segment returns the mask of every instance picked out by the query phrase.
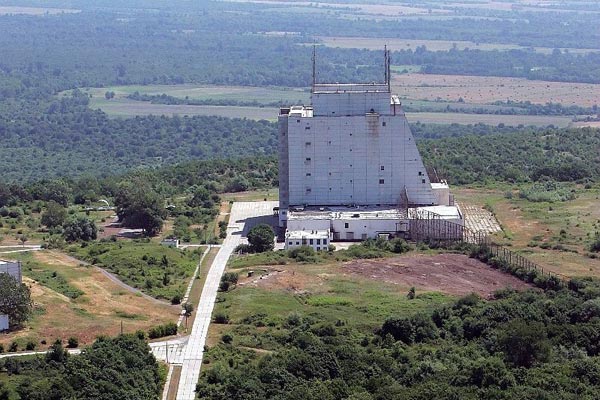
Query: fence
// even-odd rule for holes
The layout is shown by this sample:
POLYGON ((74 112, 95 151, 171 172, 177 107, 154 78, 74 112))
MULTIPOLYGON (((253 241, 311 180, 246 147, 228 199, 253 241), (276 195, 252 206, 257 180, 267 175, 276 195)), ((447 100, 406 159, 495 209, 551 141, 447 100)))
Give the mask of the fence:
POLYGON ((496 243, 484 232, 475 232, 463 225, 443 219, 439 214, 426 210, 414 210, 409 220, 410 228, 410 239, 416 242, 426 242, 439 247, 447 246, 458 243, 465 243, 476 246, 479 251, 487 254, 503 264, 504 268, 511 271, 523 271, 526 276, 533 272, 540 277, 546 277, 561 285, 567 285, 569 280, 565 277, 550 271, 518 254, 504 246, 496 243))

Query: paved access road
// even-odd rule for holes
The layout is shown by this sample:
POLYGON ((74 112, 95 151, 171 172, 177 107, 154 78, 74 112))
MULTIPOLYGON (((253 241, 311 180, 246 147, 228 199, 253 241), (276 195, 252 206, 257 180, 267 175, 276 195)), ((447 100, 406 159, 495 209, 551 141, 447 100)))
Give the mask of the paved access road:
POLYGON ((183 355, 181 375, 176 400, 193 400, 195 396, 195 390, 200 374, 204 347, 221 277, 225 269, 228 260, 235 247, 243 241, 248 229, 259 223, 266 222, 273 222, 273 207, 278 206, 278 202, 266 201, 262 202, 237 202, 233 204, 227 231, 227 235, 209 270, 199 303, 196 308, 197 314, 183 355))

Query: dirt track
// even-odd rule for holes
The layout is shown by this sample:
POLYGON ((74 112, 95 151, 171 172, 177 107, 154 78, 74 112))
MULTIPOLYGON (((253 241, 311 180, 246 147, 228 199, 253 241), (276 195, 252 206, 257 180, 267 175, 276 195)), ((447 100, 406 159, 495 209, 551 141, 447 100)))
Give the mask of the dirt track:
POLYGON ((517 278, 492 268, 483 263, 460 254, 421 255, 417 254, 377 260, 366 260, 352 261, 344 264, 341 270, 350 275, 357 275, 400 285, 413 286, 418 290, 437 291, 454 295, 465 295, 473 292, 487 298, 492 297, 495 291, 509 286, 518 290, 523 290, 531 287, 517 278))

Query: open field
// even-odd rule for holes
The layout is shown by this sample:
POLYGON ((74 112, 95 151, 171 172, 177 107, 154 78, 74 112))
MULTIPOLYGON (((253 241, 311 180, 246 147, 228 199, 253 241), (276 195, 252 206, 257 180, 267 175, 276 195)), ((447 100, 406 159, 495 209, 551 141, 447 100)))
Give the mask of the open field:
POLYGON ((377 4, 373 2, 357 3, 316 2, 304 1, 263 0, 227 0, 234 2, 281 5, 289 5, 295 7, 308 7, 317 8, 336 9, 339 11, 351 12, 359 14, 365 14, 381 16, 423 15, 438 14, 449 14, 450 10, 430 10, 425 7, 415 7, 403 5, 389 4, 377 4))
POLYGON ((0 6, 0 15, 12 15, 16 14, 37 15, 39 16, 44 15, 50 15, 68 13, 78 13, 82 10, 72 9, 48 8, 31 7, 9 6, 0 6))
MULTIPOLYGON (((344 37, 331 37, 321 36, 316 38, 323 44, 328 47, 349 48, 376 50, 381 50, 385 44, 391 51, 408 50, 414 50, 420 46, 424 46, 431 51, 446 51, 455 48, 459 50, 467 49, 488 51, 495 50, 533 49, 536 52, 547 54, 551 54, 554 49, 547 47, 526 47, 513 44, 499 43, 479 43, 468 41, 434 40, 405 39, 397 38, 344 37)), ((567 50, 571 53, 579 53, 583 54, 591 52, 599 52, 600 48, 594 49, 560 48, 563 50, 567 50)))
POLYGON ((531 202, 514 195, 512 199, 507 199, 504 194, 515 189, 507 186, 499 189, 469 188, 455 187, 453 191, 458 202, 483 206, 487 204, 492 210, 505 232, 496 235, 499 241, 507 245, 548 270, 567 276, 593 276, 600 277, 600 259, 593 259, 587 256, 590 237, 598 227, 600 212, 598 208, 598 198, 600 194, 600 188, 587 189, 575 188, 577 197, 573 200, 562 202, 531 202))
MULTIPOLYGON (((102 102, 99 108, 112 117, 125 117, 149 115, 212 116, 219 116, 231 118, 243 118, 275 121, 279 112, 279 108, 269 107, 212 106, 172 105, 152 104, 148 102, 143 102, 122 98, 102 102)), ((495 125, 502 123, 506 125, 528 125, 545 126, 552 125, 562 127, 568 126, 571 122, 571 118, 564 116, 538 116, 520 115, 478 114, 434 112, 426 112, 422 113, 407 113, 407 117, 411 123, 419 122, 423 123, 446 124, 456 123, 463 124, 472 124, 481 123, 495 125)))
POLYGON ((156 243, 136 240, 137 241, 99 242, 83 247, 73 244, 68 250, 78 258, 103 268, 114 274, 125 283, 153 297, 169 301, 175 296, 183 297, 191 276, 194 272, 203 249, 198 247, 197 251, 187 250, 180 250, 163 246, 156 243))
POLYGON ((186 116, 220 116, 230 118, 244 118, 258 120, 268 120, 275 121, 279 112, 279 108, 259 107, 218 106, 168 105, 156 104, 126 99, 119 99, 107 102, 100 106, 97 104, 92 108, 99 108, 110 116, 117 117, 127 117, 149 115, 186 116))
POLYGON ((527 80, 523 78, 493 77, 487 77, 456 75, 416 74, 397 74, 392 77, 393 91, 401 97, 412 99, 427 100, 456 101, 461 97, 466 103, 484 104, 496 101, 528 101, 539 104, 551 102, 566 105, 592 106, 599 103, 600 95, 600 84, 571 83, 527 80))
POLYGON ((32 340, 39 344, 37 348, 45 348, 39 342, 44 339, 49 346, 58 338, 65 340, 72 336, 78 338, 80 345, 91 344, 98 335, 115 335, 119 333, 123 322, 124 332, 134 332, 139 329, 146 330, 155 325, 177 320, 179 307, 158 304, 127 291, 112 281, 95 268, 80 265, 71 258, 57 251, 44 251, 24 256, 24 260, 30 259, 48 271, 55 272, 66 279, 68 284, 82 291, 82 295, 73 300, 29 278, 29 270, 23 269, 25 283, 30 286, 35 307, 34 315, 23 330, 7 334, 0 335, 0 343, 7 344, 14 340, 23 341, 32 340))
MULTIPOLYGON (((363 330, 368 331, 379 325, 383 319, 392 314, 410 314, 452 301, 452 297, 438 292, 424 291, 417 290, 417 299, 411 301, 405 297, 411 285, 387 282, 383 279, 375 279, 346 272, 342 264, 310 265, 289 264, 291 265, 267 267, 253 267, 254 274, 251 278, 246 277, 246 269, 232 269, 240 274, 240 280, 236 288, 229 292, 220 295, 214 311, 228 314, 232 323, 236 325, 255 315, 263 315, 267 324, 269 320, 280 321, 293 313, 312 315, 323 321, 334 323, 338 320, 344 320, 348 324, 363 330)), ((211 323, 209 335, 213 344, 224 327, 211 323)), ((262 347, 248 342, 247 347, 262 347)), ((270 346, 261 346, 266 350, 270 346)))
POLYGON ((115 99, 119 99, 137 92, 148 95, 160 95, 164 94, 183 99, 187 98, 191 100, 216 100, 255 101, 262 104, 266 104, 276 102, 287 102, 294 103, 300 101, 307 101, 309 97, 310 93, 304 89, 280 87, 223 86, 211 85, 199 85, 184 84, 180 85, 139 85, 115 86, 104 88, 85 88, 81 90, 92 95, 92 104, 102 105, 106 102, 112 102, 105 99, 105 93, 108 91, 115 93, 115 99))

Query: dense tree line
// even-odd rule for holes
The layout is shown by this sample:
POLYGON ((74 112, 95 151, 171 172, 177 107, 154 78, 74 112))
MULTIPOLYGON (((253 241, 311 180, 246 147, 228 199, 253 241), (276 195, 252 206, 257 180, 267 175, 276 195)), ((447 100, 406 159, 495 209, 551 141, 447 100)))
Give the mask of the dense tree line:
POLYGON ((451 182, 458 184, 478 182, 505 181, 514 182, 546 180, 571 181, 597 180, 600 175, 600 130, 584 128, 582 129, 564 129, 524 131, 518 133, 478 136, 468 136, 420 141, 419 147, 426 164, 433 166, 451 182))
POLYGON ((83 350, 82 355, 68 355, 61 342, 56 342, 45 356, 30 358, 12 358, 0 360, 0 371, 9 374, 8 385, 4 388, 7 397, 33 400, 86 399, 109 400, 115 399, 156 400, 162 391, 163 379, 160 374, 158 364, 145 341, 134 335, 122 335, 115 338, 100 338, 91 346, 83 350))
MULTIPOLYGON (((474 295, 467 296, 448 306, 439 307, 428 313, 420 313, 410 316, 390 316, 374 334, 363 334, 339 321, 336 325, 309 316, 292 315, 263 334, 274 335, 277 351, 253 358, 238 353, 240 349, 224 344, 210 350, 208 357, 213 359, 210 367, 204 370, 198 387, 199 397, 210 399, 387 399, 401 398, 422 399, 595 399, 600 388, 600 349, 597 344, 600 333, 599 289, 597 284, 585 279, 573 282, 570 289, 547 291, 531 290, 519 293, 508 289, 497 293, 494 301, 485 301, 474 295)), ((241 324, 240 333, 252 328, 253 318, 235 322, 241 324)))
POLYGON ((183 117, 146 116, 127 119, 110 119, 102 112, 88 109, 86 105, 87 98, 77 91, 73 96, 52 101, 41 107, 30 108, 26 102, 9 106, 6 114, 0 112, 0 133, 3 145, 0 149, 0 165, 3 170, 2 181, 23 180, 27 181, 60 176, 73 176, 87 174, 106 176, 143 166, 155 167, 192 159, 206 159, 240 157, 252 155, 271 154, 276 147, 276 125, 270 122, 205 116, 183 117))

